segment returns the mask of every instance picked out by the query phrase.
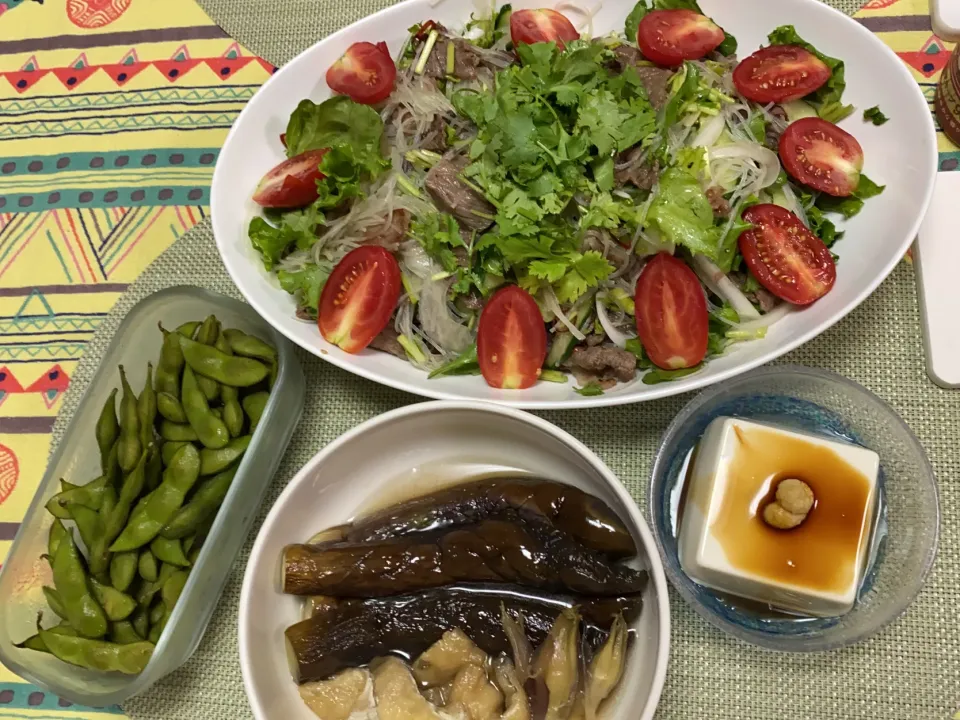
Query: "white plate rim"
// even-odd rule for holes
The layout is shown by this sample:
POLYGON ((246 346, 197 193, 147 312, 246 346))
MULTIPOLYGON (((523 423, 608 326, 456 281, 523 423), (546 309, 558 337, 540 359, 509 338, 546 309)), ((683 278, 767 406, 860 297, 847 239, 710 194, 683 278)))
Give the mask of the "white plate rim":
POLYGON ((655 539, 638 505, 611 469, 589 448, 563 429, 533 414, 491 401, 431 401, 405 406, 377 416, 352 428, 325 446, 294 475, 274 503, 259 529, 244 570, 237 616, 238 650, 244 692, 256 718, 267 720, 269 715, 252 689, 251 669, 246 660, 251 652, 247 635, 244 609, 249 606, 255 584, 264 580, 250 572, 263 553, 265 531, 278 522, 288 498, 299 484, 306 481, 326 459, 344 445, 353 441, 370 429, 419 414, 457 410, 488 413, 503 416, 529 425, 568 446, 587 462, 609 486, 640 533, 648 563, 647 570, 657 596, 657 619, 659 639, 652 686, 639 718, 652 718, 661 698, 668 668, 671 639, 670 603, 667 580, 655 539))

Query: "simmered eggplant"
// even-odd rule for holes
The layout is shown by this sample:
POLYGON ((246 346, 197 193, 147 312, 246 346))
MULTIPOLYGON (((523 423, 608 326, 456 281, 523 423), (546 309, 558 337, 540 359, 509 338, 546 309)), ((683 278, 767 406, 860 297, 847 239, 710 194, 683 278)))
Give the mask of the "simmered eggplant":
POLYGON ((636 555, 636 547, 630 532, 613 511, 599 499, 573 486, 539 479, 515 478, 498 478, 470 482, 445 489, 395 505, 357 521, 346 533, 346 540, 353 543, 378 542, 401 536, 477 523, 509 511, 546 520, 575 539, 585 547, 613 558, 624 558, 636 555))
POLYGON ((339 543, 317 546, 300 544, 285 547, 283 562, 283 589, 286 593, 304 595, 330 595, 338 597, 377 597, 411 592, 456 583, 489 582, 509 583, 551 591, 600 596, 632 595, 642 592, 647 582, 647 573, 613 562, 601 554, 585 548, 570 536, 546 522, 514 513, 506 513, 497 518, 427 534, 418 534, 372 543, 339 543))
MULTIPOLYGON (((511 652, 511 644, 503 628, 501 609, 514 618, 522 617, 526 636, 535 647, 544 641, 560 611, 570 606, 569 600, 561 597, 528 597, 508 588, 486 587, 451 587, 404 596, 368 599, 348 599, 340 601, 334 610, 300 622, 286 629, 286 637, 294 678, 299 683, 325 679, 346 668, 365 665, 377 657, 395 653, 416 659, 452 628, 460 629, 481 651, 493 656, 511 652)), ((577 598, 579 611, 586 621, 583 631, 586 644, 595 650, 602 645, 615 618, 622 612, 627 617, 636 617, 641 607, 639 596, 621 598, 577 598)))

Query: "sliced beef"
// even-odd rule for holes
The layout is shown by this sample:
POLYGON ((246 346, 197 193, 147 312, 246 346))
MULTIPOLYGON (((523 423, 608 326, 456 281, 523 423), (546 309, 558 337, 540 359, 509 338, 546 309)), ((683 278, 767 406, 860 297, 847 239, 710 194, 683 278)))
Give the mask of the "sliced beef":
POLYGON ((398 250, 401 243, 405 238, 409 227, 410 219, 409 213, 402 209, 395 209, 388 222, 368 228, 365 233, 361 244, 368 245, 377 245, 394 252, 398 250))
POLYGON ((657 160, 651 166, 647 161, 639 162, 640 157, 645 153, 641 147, 636 146, 619 154, 615 160, 615 182, 620 186, 631 184, 642 190, 651 190, 655 185, 659 177, 660 169, 657 160))
POLYGON ((574 349, 570 359, 570 364, 574 367, 596 374, 603 378, 613 377, 622 382, 630 381, 635 377, 636 367, 636 357, 630 352, 613 347, 580 347, 574 349))
POLYGON ((473 80, 477 78, 479 69, 482 65, 482 59, 479 54, 475 52, 471 44, 461 39, 438 38, 428 59, 423 74, 428 77, 438 79, 447 76, 446 66, 447 61, 448 46, 451 41, 454 45, 454 76, 460 80, 473 80))
POLYGON ((606 242, 603 234, 598 229, 590 229, 585 234, 582 243, 582 250, 590 250, 598 252, 614 264, 618 270, 626 263, 630 261, 631 257, 630 251, 612 240, 606 242))
MULTIPOLYGON (((768 122, 766 126, 766 132, 765 143, 768 148, 778 152, 781 133, 772 124, 768 122)), ((773 105, 769 111, 771 115, 785 122, 788 120, 787 114, 781 105, 773 105)))
POLYGON ((391 322, 370 344, 369 347, 395 356, 402 359, 406 359, 406 354, 402 346, 398 340, 399 335, 391 322))
POLYGON ((757 302, 761 310, 765 313, 769 312, 775 308, 779 303, 778 299, 768 291, 762 288, 758 288, 754 294, 757 302))
POLYGON ((669 83, 675 71, 650 65, 643 64, 644 58, 640 50, 633 46, 624 44, 612 49, 615 57, 613 68, 615 72, 623 72, 626 68, 631 66, 635 68, 646 91, 649 99, 653 107, 658 110, 665 106, 669 98, 669 83))
POLYGON ((715 217, 720 218, 728 218, 731 211, 730 203, 724 198, 724 190, 717 186, 711 186, 706 191, 706 196, 709 201, 715 217))
POLYGON ((495 214, 495 208, 480 195, 460 180, 459 176, 469 163, 469 159, 461 156, 445 158, 438 162, 427 174, 425 181, 426 189, 439 209, 452 215, 457 219, 461 227, 469 230, 484 231, 494 222, 489 218, 495 214))
POLYGON ((420 144, 420 148, 442 154, 448 149, 447 136, 446 132, 447 124, 443 117, 439 115, 435 115, 427 132, 420 144))

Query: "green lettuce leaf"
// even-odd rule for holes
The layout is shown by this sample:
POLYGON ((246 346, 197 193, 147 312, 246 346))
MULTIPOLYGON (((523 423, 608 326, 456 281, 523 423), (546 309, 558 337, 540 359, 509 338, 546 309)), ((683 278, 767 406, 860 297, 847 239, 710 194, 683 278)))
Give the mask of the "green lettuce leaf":
POLYGON ((277 274, 280 285, 287 292, 295 295, 301 308, 308 311, 311 315, 315 316, 317 312, 319 296, 333 268, 332 263, 324 262, 319 265, 310 264, 297 271, 279 270, 277 274))
POLYGON ((268 211, 267 218, 257 217, 252 219, 248 229, 248 234, 251 242, 261 255, 266 269, 271 270, 279 260, 294 249, 307 250, 316 242, 318 228, 324 222, 324 217, 318 206, 312 205, 302 209, 285 212, 268 211))
POLYGON ((852 218, 862 210, 865 201, 882 193, 885 187, 878 185, 865 175, 861 174, 857 188, 851 196, 840 198, 821 193, 814 204, 821 212, 829 212, 841 214, 846 219, 852 218))
POLYGON ((386 166, 381 155, 381 141, 383 133, 383 123, 378 113, 370 107, 355 102, 346 96, 335 96, 317 105, 308 99, 301 101, 290 117, 286 131, 287 156, 293 157, 309 150, 350 146, 356 161, 364 166, 374 176, 386 166))
POLYGON ((816 106, 821 118, 835 123, 851 114, 854 110, 853 106, 842 104, 842 97, 846 87, 845 78, 845 66, 843 61, 823 54, 817 48, 800 37, 793 25, 786 25, 777 28, 769 34, 768 39, 771 45, 794 45, 802 47, 815 55, 831 69, 831 76, 825 85, 805 98, 816 106))
POLYGON ((715 225, 713 210, 696 176, 680 167, 667 169, 660 177, 659 191, 647 214, 647 225, 656 228, 664 239, 685 247, 693 253, 707 256, 723 269, 729 268, 733 258, 733 251, 721 251, 719 244, 723 230, 715 225))

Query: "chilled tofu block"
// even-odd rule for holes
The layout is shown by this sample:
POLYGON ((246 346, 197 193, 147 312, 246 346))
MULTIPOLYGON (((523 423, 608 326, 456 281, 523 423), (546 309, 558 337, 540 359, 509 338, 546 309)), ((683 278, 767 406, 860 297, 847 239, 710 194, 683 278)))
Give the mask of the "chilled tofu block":
POLYGON ((852 609, 866 567, 877 495, 879 457, 873 451, 847 443, 735 418, 721 417, 709 424, 691 460, 682 508, 678 542, 681 567, 691 579, 714 590, 766 604, 781 611, 810 616, 836 616, 852 609))

